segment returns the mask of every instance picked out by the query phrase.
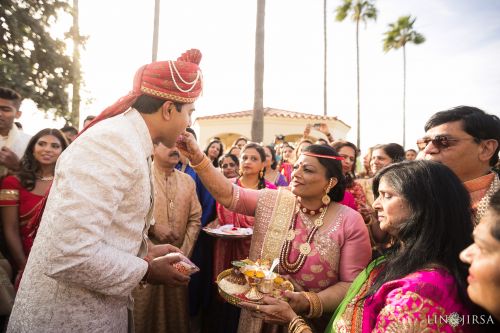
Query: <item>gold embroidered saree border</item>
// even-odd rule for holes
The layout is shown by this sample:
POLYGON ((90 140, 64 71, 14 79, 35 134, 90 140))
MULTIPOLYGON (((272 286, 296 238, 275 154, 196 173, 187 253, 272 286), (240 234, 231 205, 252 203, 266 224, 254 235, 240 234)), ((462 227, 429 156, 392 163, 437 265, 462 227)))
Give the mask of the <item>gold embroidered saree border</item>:
POLYGON ((295 208, 296 198, 289 190, 281 188, 278 191, 276 202, 273 210, 271 220, 265 234, 261 252, 261 258, 264 259, 272 260, 279 257, 282 245, 284 243, 288 228, 293 216, 295 208))

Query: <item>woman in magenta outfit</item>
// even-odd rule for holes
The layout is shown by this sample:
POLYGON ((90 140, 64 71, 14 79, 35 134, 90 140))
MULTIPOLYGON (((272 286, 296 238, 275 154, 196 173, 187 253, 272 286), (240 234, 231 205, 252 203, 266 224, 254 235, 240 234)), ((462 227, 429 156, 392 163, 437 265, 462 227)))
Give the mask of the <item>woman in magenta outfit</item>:
POLYGON ((0 189, 0 203, 5 237, 14 265, 18 271, 17 284, 25 265, 35 237, 38 226, 35 216, 44 196, 52 183, 56 161, 62 152, 67 146, 67 142, 59 130, 55 129, 44 129, 36 134, 29 142, 25 153, 20 162, 21 168, 17 175, 4 177, 0 189))
MULTIPOLYGON (((219 202, 230 210, 255 217, 254 230, 249 255, 251 260, 261 259, 268 260, 279 259, 279 273, 288 275, 295 284, 297 292, 289 293, 290 303, 295 311, 305 315, 310 314, 311 319, 319 330, 324 329, 329 318, 344 296, 350 283, 372 258, 368 233, 362 218, 357 212, 338 203, 344 197, 345 182, 340 161, 342 158, 329 146, 312 145, 305 148, 299 158, 295 163, 290 190, 282 187, 276 191, 266 190, 256 191, 235 186, 229 182, 217 171, 210 167, 208 159, 202 155, 193 138, 185 135, 183 153, 189 157, 203 182, 219 202), (315 305, 321 304, 321 310, 315 305)), ((257 318, 253 318, 248 311, 242 311, 238 332, 263 332, 272 329, 257 318)))
MULTIPOLYGON (((470 315, 473 309, 466 293, 467 268, 458 258, 461 249, 471 242, 472 224, 469 195, 455 174, 444 165, 428 161, 416 161, 393 164, 383 169, 375 176, 373 188, 376 198, 373 207, 377 210, 381 228, 393 237, 392 246, 386 250, 385 255, 373 261, 357 276, 343 300, 332 317, 326 332, 472 332, 479 331, 482 327, 460 323, 462 316, 470 315)), ((302 319, 292 311, 287 303, 267 298, 268 305, 260 307, 261 314, 267 321, 278 315, 289 320, 292 327, 301 326, 303 333, 315 332, 312 328, 302 325, 302 319)))

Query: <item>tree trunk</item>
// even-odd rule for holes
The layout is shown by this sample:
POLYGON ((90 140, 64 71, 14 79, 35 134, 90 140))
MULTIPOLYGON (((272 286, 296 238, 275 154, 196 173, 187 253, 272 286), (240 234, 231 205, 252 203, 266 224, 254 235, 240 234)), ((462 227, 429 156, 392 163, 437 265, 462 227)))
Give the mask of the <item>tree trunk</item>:
POLYGON ((360 107, 360 72, 359 39, 359 18, 356 22, 356 48, 357 70, 357 148, 361 150, 361 142, 360 138, 361 134, 360 107))
POLYGON ((405 108, 406 88, 406 54, 405 45, 403 45, 403 147, 406 149, 405 143, 406 139, 406 115, 405 108))
POLYGON ((79 130, 80 106, 80 82, 81 78, 80 67, 80 50, 79 17, 79 7, 78 0, 73 0, 73 12, 72 10, 73 18, 72 36, 73 42, 73 57, 72 68, 73 72, 72 93, 72 105, 70 119, 70 124, 79 130))
POLYGON ((327 0, 323 0, 323 15, 324 35, 324 116, 327 116, 327 0))
POLYGON ((160 0, 155 0, 154 17, 154 28, 153 35, 152 56, 152 60, 154 63, 157 59, 158 48, 159 28, 159 24, 160 4, 160 0))
POLYGON ((255 73, 254 98, 254 105, 251 134, 253 142, 263 142, 264 123, 263 96, 264 72, 264 47, 265 25, 265 0, 258 0, 257 5, 256 35, 255 46, 255 64, 254 69, 255 73))

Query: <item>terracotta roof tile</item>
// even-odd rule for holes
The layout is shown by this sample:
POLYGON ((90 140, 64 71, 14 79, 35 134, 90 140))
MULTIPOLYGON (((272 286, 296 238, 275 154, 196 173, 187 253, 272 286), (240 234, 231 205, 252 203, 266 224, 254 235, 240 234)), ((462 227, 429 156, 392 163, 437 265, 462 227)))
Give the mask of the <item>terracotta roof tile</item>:
MULTIPOLYGON (((310 114, 298 112, 284 110, 271 108, 264 108, 264 116, 273 117, 295 118, 309 120, 336 120, 344 123, 336 117, 332 116, 326 116, 310 114)), ((241 111, 208 116, 198 117, 197 120, 221 119, 232 118, 240 118, 247 117, 252 115, 253 110, 247 110, 245 111, 241 111)))

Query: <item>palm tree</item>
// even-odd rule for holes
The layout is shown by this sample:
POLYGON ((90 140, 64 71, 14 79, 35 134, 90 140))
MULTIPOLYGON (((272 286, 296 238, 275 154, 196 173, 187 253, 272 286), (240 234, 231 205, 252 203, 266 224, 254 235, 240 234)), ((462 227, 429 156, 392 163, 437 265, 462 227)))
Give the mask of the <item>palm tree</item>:
POLYGON ((152 60, 154 63, 157 59, 158 47, 159 29, 159 25, 160 5, 160 0, 155 0, 154 15, 154 26, 153 35, 152 56, 152 60))
POLYGON ((262 142, 264 129, 263 91, 264 69, 264 50, 265 4, 265 0, 258 0, 257 5, 256 35, 255 54, 254 74, 255 78, 254 89, 254 104, 251 134, 253 142, 262 142))
POLYGON ((359 39, 359 24, 362 20, 366 25, 368 20, 371 19, 376 20, 377 16, 377 10, 375 6, 375 0, 343 0, 341 5, 336 8, 336 21, 342 21, 350 14, 352 19, 356 25, 356 47, 357 69, 357 147, 360 148, 360 84, 359 39))
POLYGON ((406 83, 406 50, 405 45, 409 42, 417 45, 425 42, 425 37, 413 29, 413 25, 417 19, 409 16, 403 16, 398 19, 396 23, 389 24, 389 30, 385 33, 385 37, 383 41, 383 48, 385 52, 387 52, 392 49, 398 50, 396 49, 403 48, 403 147, 405 147, 406 130, 405 107, 406 83))
POLYGON ((71 29, 71 37, 73 41, 73 57, 72 68, 73 72, 72 87, 72 106, 71 110, 70 121, 71 125, 79 129, 80 107, 81 98, 80 97, 81 74, 80 61, 80 46, 82 42, 82 36, 80 36, 79 25, 79 4, 78 0, 73 0, 72 14, 73 20, 73 25, 71 29))

